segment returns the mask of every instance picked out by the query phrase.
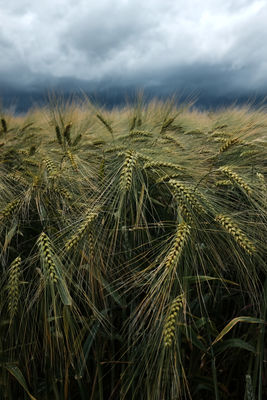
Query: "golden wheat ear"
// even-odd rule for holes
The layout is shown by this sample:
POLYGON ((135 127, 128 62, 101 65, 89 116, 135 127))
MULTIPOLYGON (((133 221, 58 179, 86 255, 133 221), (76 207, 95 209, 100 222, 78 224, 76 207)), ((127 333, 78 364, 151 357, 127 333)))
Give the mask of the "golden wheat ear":
POLYGON ((169 268, 176 266, 182 253, 184 247, 189 237, 190 232, 191 228, 187 223, 183 222, 178 225, 178 227, 174 240, 173 246, 167 256, 165 264, 166 267, 169 268))
POLYGON ((233 138, 235 139, 224 140, 224 144, 221 147, 219 151, 221 153, 225 152, 227 150, 233 145, 239 142, 239 139, 237 138, 233 138))
POLYGON ((224 166, 219 168, 219 170, 225 174, 228 178, 232 180, 232 182, 236 184, 240 187, 246 192, 250 195, 252 194, 252 190, 251 189, 242 177, 241 177, 229 167, 228 166, 224 166))

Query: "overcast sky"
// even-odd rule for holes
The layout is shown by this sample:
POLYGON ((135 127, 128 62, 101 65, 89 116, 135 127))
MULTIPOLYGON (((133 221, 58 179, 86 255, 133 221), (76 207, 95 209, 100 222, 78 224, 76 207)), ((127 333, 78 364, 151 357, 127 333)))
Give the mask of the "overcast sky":
POLYGON ((267 0, 106 0, 0 0, 0 89, 5 86, 25 89, 44 88, 55 85, 59 82, 81 86, 87 84, 102 86, 127 86, 182 89, 192 91, 200 90, 215 91, 222 94, 251 91, 262 93, 267 87, 267 0))

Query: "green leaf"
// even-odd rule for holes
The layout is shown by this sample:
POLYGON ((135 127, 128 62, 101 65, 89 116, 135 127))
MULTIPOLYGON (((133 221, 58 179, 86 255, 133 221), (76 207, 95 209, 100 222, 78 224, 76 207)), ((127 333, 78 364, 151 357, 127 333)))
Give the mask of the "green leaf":
POLYGON ((218 348, 216 348, 216 354, 218 351, 218 353, 222 352, 226 349, 231 348, 238 348, 246 350, 251 352, 255 354, 256 350, 254 346, 241 339, 235 338, 231 338, 233 339, 228 339, 218 345, 218 348))
POLYGON ((86 340, 83 346, 83 349, 80 362, 79 375, 81 377, 86 366, 86 362, 88 358, 91 347, 94 341, 99 328, 100 324, 99 322, 96 322, 91 329, 91 331, 86 340))
POLYGON ((5 367, 9 372, 9 373, 15 377, 15 378, 24 389, 25 391, 28 395, 31 400, 37 400, 35 397, 30 394, 27 384, 23 375, 21 371, 17 366, 11 365, 6 365, 5 367))
POLYGON ((65 281, 62 277, 60 277, 57 283, 57 286, 59 294, 63 304, 66 306, 71 306, 72 304, 72 298, 69 292, 67 285, 65 281))
POLYGON ((264 321, 260 319, 247 316, 240 316, 242 317, 237 317, 231 320, 219 334, 215 339, 212 344, 213 345, 223 338, 238 322, 257 323, 264 323, 264 321))
POLYGON ((18 223, 19 222, 15 221, 12 226, 8 233, 7 233, 5 237, 5 241, 3 247, 3 251, 5 252, 7 250, 8 246, 10 243, 17 230, 18 223))

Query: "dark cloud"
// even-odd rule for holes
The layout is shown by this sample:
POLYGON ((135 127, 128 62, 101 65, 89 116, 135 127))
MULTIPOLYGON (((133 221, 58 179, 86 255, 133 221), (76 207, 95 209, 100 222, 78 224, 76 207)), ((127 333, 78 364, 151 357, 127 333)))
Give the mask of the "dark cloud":
POLYGON ((145 2, 140 0, 101 0, 97 2, 82 0, 45 0, 38 2, 31 0, 11 0, 7 3, 0 0, 0 52, 1 56, 0 69, 0 96, 8 87, 19 91, 38 92, 53 88, 69 90, 106 91, 116 87, 122 89, 140 87, 161 93, 176 91, 187 93, 198 93, 204 96, 228 96, 248 93, 265 94, 267 87, 267 54, 266 50, 267 28, 267 5, 265 0, 208 0, 204 3, 197 0, 181 0, 177 2, 170 0, 149 0, 145 2))

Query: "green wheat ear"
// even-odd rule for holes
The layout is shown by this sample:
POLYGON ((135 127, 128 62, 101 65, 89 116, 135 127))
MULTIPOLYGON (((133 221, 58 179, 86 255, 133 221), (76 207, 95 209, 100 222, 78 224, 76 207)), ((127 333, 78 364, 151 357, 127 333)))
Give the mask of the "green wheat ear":
POLYGON ((5 133, 7 133, 7 124, 5 118, 1 118, 2 131, 5 133))
POLYGON ((72 143, 71 142, 70 131, 71 133, 72 122, 68 123, 70 124, 67 124, 64 130, 63 134, 64 138, 69 146, 71 146, 72 143))
POLYGON ((184 300, 184 295, 182 294, 175 298, 171 304, 167 317, 164 324, 163 333, 163 341, 165 346, 168 347, 172 345, 175 334, 175 324, 176 326, 178 316, 180 311, 183 306, 184 300))
POLYGON ((56 125, 55 128, 56 136, 59 144, 62 145, 62 137, 60 129, 58 125, 56 125))
POLYGON ((135 115, 132 119, 130 127, 130 131, 132 131, 135 127, 137 118, 135 115))
POLYGON ((113 137, 113 130, 110 124, 102 115, 98 114, 96 116, 102 123, 111 134, 113 137))
POLYGON ((9 267, 8 291, 8 309, 10 314, 10 318, 12 321, 14 317, 17 312, 18 307, 19 293, 19 278, 20 274, 21 258, 17 257, 11 264, 9 267))
POLYGON ((44 159, 43 161, 44 161, 48 174, 49 179, 50 178, 52 178, 56 177, 58 172, 52 160, 48 159, 44 159))
POLYGON ((173 118, 165 119, 163 122, 161 129, 160 134, 162 134, 168 130, 174 121, 175 119, 175 117, 171 117, 173 118))
POLYGON ((73 147, 77 146, 80 142, 82 138, 82 134, 78 134, 73 141, 72 145, 73 147))
POLYGON ((65 246, 65 250, 68 251, 72 249, 82 238, 89 229, 93 221, 97 218, 98 214, 98 213, 93 211, 89 211, 83 222, 80 225, 77 230, 66 243, 65 246))
POLYGON ((132 182, 132 179, 133 169, 136 164, 137 160, 137 156, 133 151, 129 151, 125 153, 125 158, 122 169, 120 177, 120 187, 122 191, 126 191, 126 192, 130 190, 132 182))
POLYGON ((42 232, 38 239, 37 243, 39 247, 41 256, 44 262, 44 264, 46 271, 45 271, 49 277, 51 283, 57 283, 58 281, 58 277, 56 271, 56 267, 54 259, 54 255, 49 237, 43 232, 42 232))
POLYGON ((18 207, 21 202, 19 199, 16 199, 7 204, 7 205, 0 213, 0 219, 2 218, 6 218, 12 214, 18 207))

